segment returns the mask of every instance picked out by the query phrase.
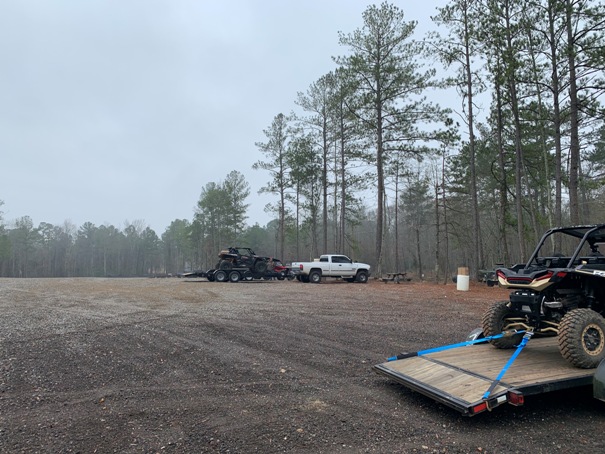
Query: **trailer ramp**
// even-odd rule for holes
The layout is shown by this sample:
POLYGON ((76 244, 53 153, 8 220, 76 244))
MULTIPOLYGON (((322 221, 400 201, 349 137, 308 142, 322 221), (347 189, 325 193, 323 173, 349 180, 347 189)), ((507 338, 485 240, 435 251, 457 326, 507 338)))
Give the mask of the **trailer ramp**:
POLYGON ((525 396, 591 384, 595 369, 579 369, 568 363, 561 355, 558 348, 556 337, 531 339, 486 399, 483 397, 510 358, 514 350, 502 350, 488 344, 466 346, 383 363, 373 366, 374 371, 390 378, 410 388, 469 416, 494 408, 504 403, 522 406, 525 396))

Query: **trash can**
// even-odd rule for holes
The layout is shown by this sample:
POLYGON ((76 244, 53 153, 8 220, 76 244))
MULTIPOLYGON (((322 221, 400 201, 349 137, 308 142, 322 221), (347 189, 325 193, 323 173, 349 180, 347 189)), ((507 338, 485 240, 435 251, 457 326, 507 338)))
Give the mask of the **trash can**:
POLYGON ((457 282, 456 280, 457 286, 457 290, 462 291, 468 291, 469 289, 469 268, 467 267, 459 267, 458 269, 457 282))

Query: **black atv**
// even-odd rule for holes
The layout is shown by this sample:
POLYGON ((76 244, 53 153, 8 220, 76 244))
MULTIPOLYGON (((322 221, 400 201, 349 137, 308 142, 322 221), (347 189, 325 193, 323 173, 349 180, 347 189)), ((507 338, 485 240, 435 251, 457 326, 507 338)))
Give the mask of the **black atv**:
POLYGON ((249 248, 243 247, 230 247, 227 249, 219 251, 219 261, 216 266, 216 269, 228 271, 234 268, 249 268, 253 274, 257 274, 261 275, 265 273, 268 267, 270 258, 266 257, 257 256, 254 251, 249 248))
MULTIPOLYGON (((499 285, 513 290, 508 301, 494 303, 484 314, 482 322, 483 333, 486 337, 513 330, 533 331, 535 336, 558 336, 559 349, 563 357, 578 368, 595 368, 605 356, 605 257, 599 251, 599 245, 605 244, 605 224, 552 228, 544 234, 527 263, 516 265, 510 268, 497 268, 496 275, 499 285), (549 253, 544 251, 553 251, 555 246, 562 249, 549 253)), ((492 344, 499 348, 512 348, 519 343, 523 334, 516 334, 491 340, 492 344)))

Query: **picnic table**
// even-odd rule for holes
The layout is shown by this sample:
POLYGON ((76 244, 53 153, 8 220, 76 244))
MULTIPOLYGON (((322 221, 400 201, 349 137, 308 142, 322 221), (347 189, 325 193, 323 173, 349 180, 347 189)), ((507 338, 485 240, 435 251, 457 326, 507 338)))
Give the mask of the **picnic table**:
POLYGON ((394 282, 398 284, 402 281, 411 281, 411 278, 407 278, 407 273, 405 272, 397 272, 395 273, 387 273, 381 278, 384 283, 390 282, 394 282))

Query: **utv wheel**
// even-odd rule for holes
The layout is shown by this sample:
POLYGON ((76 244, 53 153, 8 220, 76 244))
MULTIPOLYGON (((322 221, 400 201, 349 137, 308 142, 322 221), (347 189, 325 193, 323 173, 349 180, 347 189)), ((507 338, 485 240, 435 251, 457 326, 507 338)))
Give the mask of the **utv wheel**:
POLYGON ((309 274, 309 278, 308 276, 310 282, 313 283, 317 284, 321 282, 321 272, 317 271, 313 271, 309 274))
POLYGON ((561 321, 558 334, 559 349, 563 357, 572 364, 577 367, 587 369, 597 367, 601 360, 605 358, 605 319, 598 313, 590 309, 584 308, 572 310, 565 315, 561 321))
POLYGON ((359 271, 356 276, 356 281, 359 283, 367 283, 368 279, 368 275, 367 272, 363 271, 359 271))
POLYGON ((231 270, 232 268, 232 263, 226 260, 222 260, 219 264, 218 268, 222 270, 231 270))
POLYGON ((217 270, 214 274, 214 280, 217 282, 226 282, 228 278, 226 271, 222 270, 217 270))
MULTIPOLYGON (((484 314, 482 320, 482 328, 485 337, 494 336, 510 329, 508 320, 507 319, 512 313, 507 301, 500 301, 492 304, 490 307, 484 314)), ((524 334, 517 334, 510 336, 506 336, 488 341, 497 348, 504 349, 512 348, 518 345, 524 334)))
POLYGON ((254 271, 258 274, 264 274, 267 269, 267 262, 263 261, 257 261, 254 265, 254 271))
POLYGON ((229 281, 233 283, 235 283, 239 281, 240 279, 240 273, 237 271, 231 271, 229 274, 229 281))

